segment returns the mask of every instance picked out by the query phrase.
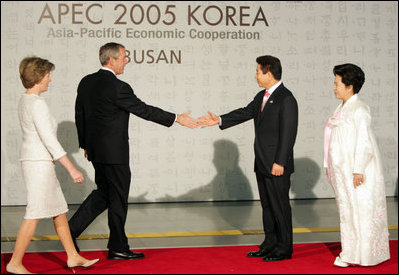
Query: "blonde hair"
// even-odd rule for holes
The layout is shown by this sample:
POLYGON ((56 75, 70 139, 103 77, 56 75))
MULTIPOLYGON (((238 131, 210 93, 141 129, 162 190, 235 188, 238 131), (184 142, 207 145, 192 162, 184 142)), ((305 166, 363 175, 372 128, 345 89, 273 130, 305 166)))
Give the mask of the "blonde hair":
POLYGON ((20 63, 19 70, 21 80, 24 87, 28 89, 33 87, 34 85, 39 83, 44 77, 48 73, 55 69, 55 65, 47 60, 34 56, 24 58, 20 63))

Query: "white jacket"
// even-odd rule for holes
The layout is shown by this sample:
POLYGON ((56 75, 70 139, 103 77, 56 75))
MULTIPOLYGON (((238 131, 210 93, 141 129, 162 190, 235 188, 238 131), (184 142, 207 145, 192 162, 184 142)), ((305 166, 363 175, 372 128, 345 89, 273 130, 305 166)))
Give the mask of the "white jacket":
POLYGON ((20 99, 18 109, 19 118, 23 136, 23 140, 20 155, 20 160, 52 160, 54 161, 67 154, 57 140, 57 123, 51 114, 47 105, 44 99, 37 95, 31 94, 23 94, 20 99))

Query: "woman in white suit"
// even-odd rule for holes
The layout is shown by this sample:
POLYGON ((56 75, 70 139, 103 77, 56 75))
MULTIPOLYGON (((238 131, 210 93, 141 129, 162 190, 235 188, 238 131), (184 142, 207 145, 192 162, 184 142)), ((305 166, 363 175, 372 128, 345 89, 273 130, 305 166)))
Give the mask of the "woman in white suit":
POLYGON ((55 228, 60 240, 66 251, 68 259, 66 264, 74 271, 74 267, 87 267, 96 263, 98 259, 90 261, 79 255, 75 248, 71 236, 66 216, 68 207, 55 173, 54 161, 59 161, 68 171, 74 182, 79 183, 83 182, 83 176, 70 161, 56 137, 57 123, 52 116, 46 103, 40 95, 48 89, 48 85, 51 80, 50 73, 56 66, 47 60, 36 57, 27 57, 21 61, 19 70, 22 83, 27 90, 22 96, 19 102, 18 111, 23 137, 20 158, 23 176, 27 190, 27 204, 25 216, 18 233, 12 257, 6 268, 7 272, 18 274, 30 273, 22 264, 23 257, 40 219, 53 218, 55 228))
POLYGON ((342 101, 328 121, 325 130, 325 153, 324 166, 327 172, 327 176, 333 187, 339 212, 342 251, 333 264, 342 267, 347 267, 351 265, 372 266, 390 259, 385 189, 382 165, 377 144, 371 129, 371 121, 370 108, 357 96, 365 80, 364 72, 357 66, 353 64, 342 64, 334 67, 333 72, 335 76, 334 91, 336 98, 342 101))

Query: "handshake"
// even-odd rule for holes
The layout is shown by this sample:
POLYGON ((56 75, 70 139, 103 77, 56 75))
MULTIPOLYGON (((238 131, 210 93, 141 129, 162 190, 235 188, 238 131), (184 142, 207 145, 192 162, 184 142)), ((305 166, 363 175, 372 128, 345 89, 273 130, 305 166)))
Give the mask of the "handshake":
POLYGON ((177 120, 176 120, 180 125, 185 126, 191 128, 196 128, 200 126, 203 126, 200 128, 204 128, 210 126, 219 125, 220 123, 220 118, 214 114, 208 111, 209 116, 203 116, 196 119, 191 118, 189 115, 192 111, 187 111, 186 113, 177 115, 177 120))

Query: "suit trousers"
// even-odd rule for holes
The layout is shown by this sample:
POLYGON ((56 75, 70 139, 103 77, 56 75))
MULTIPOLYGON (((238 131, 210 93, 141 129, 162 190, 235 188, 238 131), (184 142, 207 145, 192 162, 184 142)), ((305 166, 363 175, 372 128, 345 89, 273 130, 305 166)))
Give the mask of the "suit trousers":
POLYGON ((70 228, 72 237, 76 238, 90 225, 93 220, 105 210, 108 209, 109 241, 107 246, 109 250, 120 252, 124 252, 129 250, 128 240, 125 233, 125 224, 127 216, 129 190, 130 188, 131 174, 129 164, 105 164, 92 162, 95 172, 95 182, 98 188, 92 192, 84 201, 69 221, 70 228))
POLYGON ((263 174, 257 172, 256 174, 262 210, 263 225, 265 234, 265 239, 260 248, 272 251, 274 255, 278 256, 283 255, 291 255, 293 251, 292 219, 291 207, 289 198, 290 180, 290 175, 286 176, 266 176, 263 174))

